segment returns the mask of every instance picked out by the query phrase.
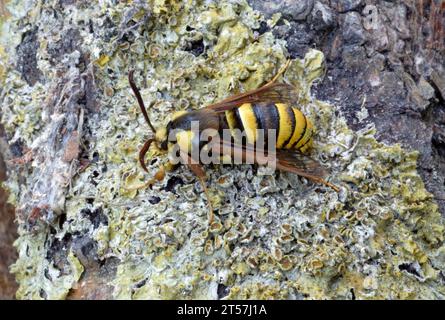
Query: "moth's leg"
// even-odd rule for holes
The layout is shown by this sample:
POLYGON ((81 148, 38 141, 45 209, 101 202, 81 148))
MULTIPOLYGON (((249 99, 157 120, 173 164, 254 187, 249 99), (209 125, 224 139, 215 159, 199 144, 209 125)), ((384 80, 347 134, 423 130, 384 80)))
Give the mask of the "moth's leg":
POLYGON ((212 202, 206 185, 206 175, 204 171, 200 165, 189 165, 190 169, 194 172, 198 179, 203 189, 207 199, 208 203, 209 211, 208 220, 209 225, 213 222, 214 218, 212 202))
POLYGON ((192 159, 191 158, 186 152, 180 151, 181 155, 181 156, 191 170, 197 177, 202 187, 207 199, 208 203, 209 211, 208 220, 209 226, 213 221, 214 219, 213 208, 211 200, 206 184, 206 175, 204 170, 201 165, 196 163, 192 163, 192 159))
POLYGON ((288 59, 286 63, 282 66, 274 77, 268 82, 267 82, 265 86, 273 84, 287 69, 289 66, 291 62, 291 59, 288 59))
POLYGON ((331 188, 338 193, 340 191, 339 187, 338 187, 323 179, 318 177, 305 177, 307 178, 313 181, 313 182, 322 184, 327 186, 331 188))
POLYGON ((127 190, 137 190, 144 189, 150 187, 156 183, 156 182, 160 182, 164 180, 166 170, 165 170, 164 166, 161 165, 161 166, 157 172, 155 173, 154 177, 150 179, 142 184, 141 185, 130 188, 127 188, 127 190))
POLYGON ((165 164, 165 166, 164 167, 166 172, 171 172, 175 170, 179 167, 180 164, 178 163, 173 163, 169 161, 165 164))

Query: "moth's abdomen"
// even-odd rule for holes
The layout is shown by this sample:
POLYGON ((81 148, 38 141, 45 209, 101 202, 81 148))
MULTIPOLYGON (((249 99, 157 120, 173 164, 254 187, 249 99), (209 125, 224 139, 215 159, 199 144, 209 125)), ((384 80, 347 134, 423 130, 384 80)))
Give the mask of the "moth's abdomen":
POLYGON ((313 132, 313 126, 310 120, 299 110, 291 107, 285 104, 256 104, 246 103, 236 109, 226 112, 226 119, 232 134, 236 140, 240 141, 239 131, 245 132, 245 139, 248 143, 253 144, 257 143, 262 136, 258 134, 257 129, 263 129, 265 142, 267 143, 271 128, 275 130, 276 140, 276 149, 298 149, 303 152, 307 150, 311 145, 313 132))

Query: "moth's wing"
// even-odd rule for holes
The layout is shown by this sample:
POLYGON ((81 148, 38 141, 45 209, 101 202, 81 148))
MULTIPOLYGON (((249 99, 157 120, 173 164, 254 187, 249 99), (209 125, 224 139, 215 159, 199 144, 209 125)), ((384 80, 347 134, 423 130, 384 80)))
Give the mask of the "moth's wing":
POLYGON ((283 171, 294 173, 298 175, 306 178, 314 182, 322 184, 331 188, 338 193, 340 191, 339 187, 329 182, 324 179, 328 173, 324 167, 317 161, 306 155, 296 150, 276 150, 276 168, 283 171))
POLYGON ((277 164, 277 168, 282 171, 293 172, 299 175, 304 171, 305 176, 309 175, 314 177, 323 178, 327 175, 327 171, 322 166, 319 162, 304 154, 296 150, 276 150, 277 164))
POLYGON ((297 100, 297 93, 294 86, 282 83, 273 83, 247 92, 235 95, 214 104, 206 106, 205 109, 210 109, 218 113, 234 109, 245 103, 257 103, 261 102, 280 103, 286 103, 291 104, 297 100))
POLYGON ((338 192, 340 188, 324 180, 327 174, 327 172, 319 162, 304 154, 296 150, 276 150, 275 152, 265 153, 259 152, 252 146, 247 145, 245 146, 222 140, 220 142, 222 148, 220 149, 222 154, 226 154, 243 160, 248 159, 253 159, 257 163, 265 164, 269 161, 275 161, 276 168, 282 171, 290 172, 309 179, 315 182, 326 185, 338 192))
POLYGON ((304 176, 308 176, 308 175, 320 178, 324 178, 327 174, 326 170, 322 167, 320 163, 308 156, 296 150, 275 150, 275 152, 260 152, 251 145, 243 145, 223 140, 221 140, 221 153, 232 156, 237 155, 241 159, 245 160, 248 156, 257 163, 266 163, 267 157, 272 161, 276 161, 276 165, 279 170, 291 172, 304 176))

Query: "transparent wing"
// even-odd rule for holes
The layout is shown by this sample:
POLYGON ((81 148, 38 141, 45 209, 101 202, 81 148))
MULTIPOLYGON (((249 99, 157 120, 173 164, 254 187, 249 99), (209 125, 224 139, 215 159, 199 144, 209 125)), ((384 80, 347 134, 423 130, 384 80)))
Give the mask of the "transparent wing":
POLYGON ((290 104, 296 102, 297 93, 295 87, 287 84, 281 83, 273 83, 245 93, 234 95, 226 99, 214 104, 208 105, 206 108, 210 109, 218 113, 234 109, 245 103, 257 103, 261 102, 280 103, 288 103, 290 104))
POLYGON ((275 159, 276 168, 282 171, 290 172, 309 179, 317 183, 323 184, 338 192, 339 188, 323 179, 327 176, 327 171, 323 168, 319 162, 296 150, 277 150, 272 153, 268 153, 256 152, 255 147, 247 145, 245 146, 234 143, 228 141, 220 140, 220 149, 223 154, 232 156, 233 157, 238 157, 238 159, 253 159, 257 163, 267 163, 268 159, 275 159))

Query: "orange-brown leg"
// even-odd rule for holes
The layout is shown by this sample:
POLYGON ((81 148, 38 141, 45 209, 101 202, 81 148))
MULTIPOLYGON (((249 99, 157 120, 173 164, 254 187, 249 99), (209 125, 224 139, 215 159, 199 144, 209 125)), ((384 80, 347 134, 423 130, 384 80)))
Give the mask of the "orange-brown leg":
POLYGON ((289 66, 291 62, 291 59, 288 59, 286 63, 282 66, 274 77, 268 82, 264 85, 267 86, 273 84, 287 69, 289 66))
POLYGON ((321 178, 315 177, 306 177, 313 181, 317 183, 319 183, 327 186, 331 188, 335 191, 338 192, 340 191, 339 187, 336 186, 325 180, 321 178))
POLYGON ((185 152, 181 151, 181 156, 191 170, 197 177, 202 187, 207 199, 209 209, 208 222, 209 226, 213 221, 214 219, 213 208, 211 200, 206 184, 205 179, 206 181, 206 176, 205 172, 200 164, 198 164, 192 163, 192 160, 190 156, 185 152))
POLYGON ((127 190, 133 191, 131 190, 137 190, 145 188, 150 187, 156 183, 156 182, 160 182, 164 179, 165 175, 165 170, 164 166, 161 165, 161 166, 157 172, 155 173, 154 177, 142 184, 131 188, 127 188, 127 190))

